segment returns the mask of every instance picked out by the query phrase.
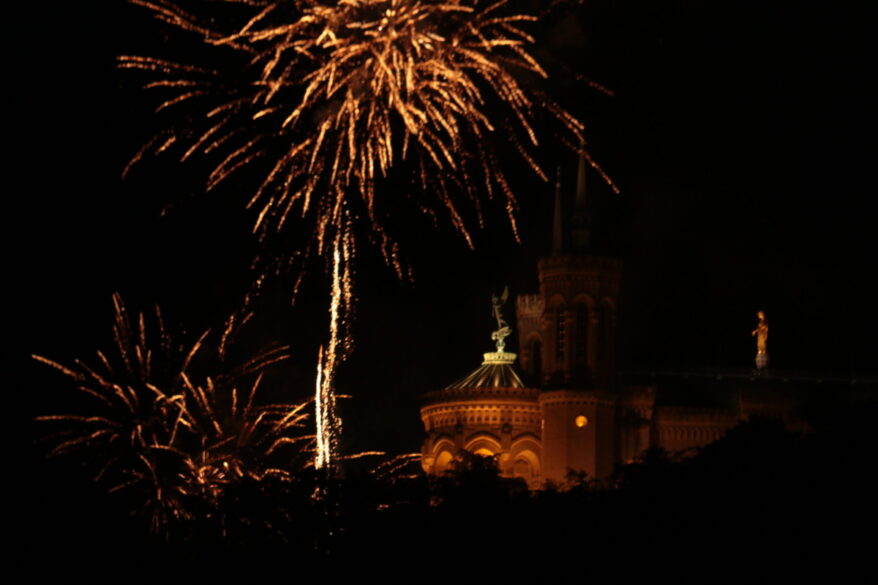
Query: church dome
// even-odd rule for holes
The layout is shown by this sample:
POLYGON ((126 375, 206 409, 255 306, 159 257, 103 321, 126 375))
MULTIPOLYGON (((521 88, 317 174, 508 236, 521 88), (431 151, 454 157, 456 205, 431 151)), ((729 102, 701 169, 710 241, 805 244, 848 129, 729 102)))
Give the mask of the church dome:
POLYGON ((513 365, 517 354, 502 351, 484 353, 484 360, 479 368, 442 389, 425 395, 421 414, 428 436, 424 446, 422 463, 427 472, 440 473, 448 468, 461 451, 495 458, 503 476, 520 476, 529 481, 535 481, 539 476, 540 443, 539 436, 540 415, 539 389, 526 387, 513 365))
POLYGON ((482 364, 477 370, 446 387, 445 390, 476 389, 524 388, 524 384, 512 365, 517 354, 502 352, 490 352, 484 354, 484 360, 482 364))
POLYGON ((485 353, 483 363, 477 369, 440 390, 428 393, 424 397, 424 404, 431 404, 453 400, 459 400, 495 398, 507 397, 512 398, 524 398, 528 400, 534 400, 538 394, 538 389, 527 388, 513 365, 517 354, 497 351, 485 353))

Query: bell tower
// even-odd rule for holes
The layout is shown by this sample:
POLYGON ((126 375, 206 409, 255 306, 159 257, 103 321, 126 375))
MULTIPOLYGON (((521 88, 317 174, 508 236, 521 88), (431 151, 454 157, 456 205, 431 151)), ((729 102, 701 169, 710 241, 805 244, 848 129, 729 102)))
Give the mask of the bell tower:
POLYGON ((615 385, 616 319, 621 271, 621 261, 595 254, 592 245, 592 217, 586 195, 586 160, 581 157, 578 163, 575 197, 569 206, 563 197, 559 171, 555 186, 552 253, 538 262, 540 293, 531 295, 520 295, 517 300, 517 326, 522 369, 538 385, 546 389, 564 387, 612 389, 615 385))
POLYGON ((616 319, 621 271, 621 261, 593 253, 592 218, 586 191, 586 159, 579 157, 573 201, 567 202, 562 191, 559 171, 555 186, 552 244, 552 253, 538 262, 540 293, 520 296, 516 299, 521 369, 541 388, 540 401, 542 415, 543 477, 562 482, 569 469, 584 471, 591 477, 604 477, 612 472, 615 451, 616 319))

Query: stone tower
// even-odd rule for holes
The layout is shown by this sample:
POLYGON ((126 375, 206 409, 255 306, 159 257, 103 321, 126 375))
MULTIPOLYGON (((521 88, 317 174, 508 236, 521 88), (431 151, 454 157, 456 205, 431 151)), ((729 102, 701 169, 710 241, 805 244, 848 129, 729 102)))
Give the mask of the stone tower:
POLYGON ((561 192, 560 179, 556 182, 552 253, 538 264, 540 293, 532 295, 520 295, 517 300, 517 326, 522 369, 536 383, 545 388, 566 387, 611 389, 615 383, 616 318, 621 272, 621 261, 593 254, 591 242, 591 215, 588 209, 585 184, 585 160, 580 158, 575 201, 569 213, 561 192))
POLYGON ((543 423, 543 477, 556 481, 563 480, 569 469, 584 471, 594 478, 611 474, 615 462, 616 412, 615 382, 616 318, 622 264, 618 260, 593 254, 590 215, 586 193, 585 174, 586 160, 579 158, 574 205, 565 205, 559 179, 556 183, 552 254, 538 263, 540 290, 536 295, 520 295, 517 300, 517 323, 522 370, 544 390, 539 397, 543 423))

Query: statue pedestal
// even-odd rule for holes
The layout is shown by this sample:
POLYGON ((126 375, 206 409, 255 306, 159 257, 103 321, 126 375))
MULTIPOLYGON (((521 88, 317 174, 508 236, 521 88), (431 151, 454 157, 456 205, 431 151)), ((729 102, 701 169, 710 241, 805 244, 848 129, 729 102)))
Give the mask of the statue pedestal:
POLYGON ((757 371, 761 371, 766 369, 769 361, 767 353, 758 353, 755 359, 756 367, 757 371))

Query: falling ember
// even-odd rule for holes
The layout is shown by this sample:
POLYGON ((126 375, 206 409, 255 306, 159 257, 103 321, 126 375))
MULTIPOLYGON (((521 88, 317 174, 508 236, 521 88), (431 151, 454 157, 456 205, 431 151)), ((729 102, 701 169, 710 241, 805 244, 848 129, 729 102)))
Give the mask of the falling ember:
POLYGON ((521 75, 543 78, 548 74, 525 49, 535 41, 523 28, 538 17, 511 12, 508 0, 487 3, 476 0, 225 0, 209 18, 188 13, 171 0, 130 0, 151 11, 158 20, 192 34, 217 53, 216 68, 154 57, 121 56, 118 66, 146 74, 145 88, 161 94, 158 112, 176 117, 133 158, 134 164, 146 154, 177 153, 181 162, 197 155, 213 161, 206 188, 212 190, 246 167, 258 178, 247 205, 255 214, 254 231, 262 240, 279 231, 308 234, 302 248, 323 254, 332 268, 329 341, 320 351, 316 389, 318 437, 317 468, 332 465, 336 425, 333 388, 335 371, 348 348, 353 244, 351 223, 365 223, 367 238, 378 245, 386 262, 402 276, 397 246, 383 226, 399 200, 394 192, 379 192, 378 183, 398 172, 412 173, 410 184, 421 193, 417 205, 429 213, 444 212, 455 229, 473 245, 462 210, 471 207, 481 225, 481 199, 502 198, 515 235, 516 200, 492 144, 507 144, 540 179, 548 180, 532 154, 539 145, 533 121, 538 114, 557 125, 560 141, 587 158, 582 124, 543 93, 518 81, 521 75))

